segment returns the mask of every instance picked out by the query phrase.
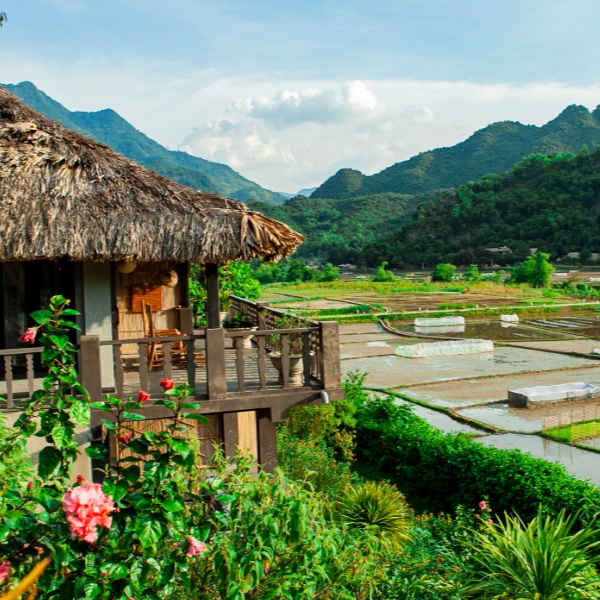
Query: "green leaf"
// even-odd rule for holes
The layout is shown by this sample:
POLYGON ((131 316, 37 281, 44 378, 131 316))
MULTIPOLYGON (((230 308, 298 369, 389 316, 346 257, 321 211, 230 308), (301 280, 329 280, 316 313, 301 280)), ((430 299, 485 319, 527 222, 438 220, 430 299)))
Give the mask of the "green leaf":
POLYGON ((61 462, 61 458, 62 456, 59 450, 51 446, 47 446, 42 449, 39 454, 38 474, 41 478, 45 479, 52 475, 61 462))
POLYGON ((103 445, 99 444, 95 444, 84 449, 86 453, 90 458, 95 459, 103 460, 107 458, 108 454, 108 449, 103 445))
POLYGON ((49 335, 48 338, 51 342, 61 350, 62 350, 69 344, 69 340, 67 336, 63 336, 49 335))
POLYGON ((127 411, 123 411, 122 415, 123 419, 128 420, 141 421, 146 419, 146 417, 137 413, 132 413, 127 411))
POLYGON ((135 465, 131 465, 123 470, 121 474, 126 481, 130 484, 135 484, 139 480, 141 475, 139 466, 135 465))
POLYGON ((74 402, 69 410, 69 413, 71 417, 76 424, 81 426, 85 426, 89 424, 91 416, 90 406, 87 402, 78 400, 74 402))
POLYGON ((143 548, 148 548, 155 547, 157 543, 164 535, 164 526, 159 522, 147 516, 145 518, 140 516, 136 521, 135 526, 135 534, 140 541, 143 548))
POLYGON ((184 458, 188 456, 191 450, 190 445, 188 442, 171 438, 168 441, 168 445, 176 452, 183 456, 184 458))
POLYGON ((62 315, 69 316, 67 315, 71 315, 76 316, 81 314, 80 312, 74 309, 66 308, 64 310, 63 308, 62 315))
POLYGON ((204 424, 208 424, 208 419, 202 415, 197 413, 193 413, 191 414, 186 414, 184 418, 189 419, 196 420, 203 423, 204 424))
POLYGON ((69 429, 60 424, 53 427, 50 433, 52 437, 53 441, 57 448, 61 449, 69 446, 69 442, 71 442, 73 433, 71 427, 69 429))
POLYGON ((112 497, 113 501, 117 502, 125 496, 129 490, 129 483, 125 480, 120 480, 116 482, 112 479, 105 479, 102 484, 102 488, 104 493, 112 497))
POLYGON ((104 567, 107 573, 107 577, 111 580, 122 579, 128 578, 129 574, 129 567, 124 564, 118 563, 116 564, 110 564, 104 567))
POLYGON ((184 510, 184 504, 179 501, 172 499, 168 499, 163 501, 157 501, 161 506, 167 510, 173 512, 178 512, 184 510))
POLYGON ((30 313, 31 318, 39 324, 43 324, 47 321, 53 317, 53 313, 48 310, 38 310, 30 313))
POLYGON ((101 421, 104 426, 109 430, 115 431, 117 429, 116 425, 111 422, 104 419, 101 420, 101 421))

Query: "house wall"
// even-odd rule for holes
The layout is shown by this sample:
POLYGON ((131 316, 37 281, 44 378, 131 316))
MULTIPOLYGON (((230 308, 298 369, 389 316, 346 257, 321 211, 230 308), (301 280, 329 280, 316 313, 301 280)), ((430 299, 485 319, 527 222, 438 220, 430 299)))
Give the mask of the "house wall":
MULTIPOLYGON (((111 263, 95 262, 84 262, 83 270, 84 331, 86 335, 94 335, 99 336, 100 340, 111 340, 113 336, 111 315, 113 307, 112 298, 112 280, 111 263)), ((100 349, 102 368, 102 387, 114 387, 113 351, 111 346, 104 346, 100 349)))
MULTIPOLYGON (((132 306, 132 287, 137 285, 152 286, 160 286, 162 309, 154 312, 153 316, 156 329, 181 329, 177 308, 184 305, 182 291, 186 274, 185 265, 172 262, 139 264, 132 273, 122 273, 117 270, 115 272, 115 292, 118 314, 117 339, 132 339, 145 337, 142 315, 138 307, 132 306), (178 274, 179 280, 177 284, 173 286, 164 285, 161 280, 161 273, 172 270, 178 274)), ((136 354, 138 350, 136 345, 122 345, 122 353, 127 354, 136 354)))

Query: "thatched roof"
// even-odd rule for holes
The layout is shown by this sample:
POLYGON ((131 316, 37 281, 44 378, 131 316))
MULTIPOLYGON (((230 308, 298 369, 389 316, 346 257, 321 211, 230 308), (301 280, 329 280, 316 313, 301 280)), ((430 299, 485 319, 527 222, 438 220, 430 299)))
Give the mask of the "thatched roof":
POLYGON ((106 146, 48 120, 0 86, 0 261, 26 260, 65 257, 75 260, 132 260, 151 262, 165 260, 211 262, 219 263, 240 259, 263 258, 275 260, 293 252, 305 238, 284 224, 249 210, 239 201, 193 190, 145 169, 106 146))

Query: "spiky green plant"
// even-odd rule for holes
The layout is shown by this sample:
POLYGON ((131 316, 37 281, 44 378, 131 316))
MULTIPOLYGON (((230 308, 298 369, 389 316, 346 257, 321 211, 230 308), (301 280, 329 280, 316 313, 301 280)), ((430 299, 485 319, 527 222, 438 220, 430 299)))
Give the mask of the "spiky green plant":
POLYGON ((592 522, 574 532, 577 515, 567 517, 562 510, 556 518, 543 516, 540 506, 537 516, 527 525, 517 516, 506 516, 504 522, 488 525, 483 532, 476 532, 473 547, 475 551, 474 558, 477 563, 476 580, 467 589, 467 597, 492 599, 531 600, 561 600, 590 599, 600 597, 600 579, 593 565, 599 542, 593 540, 598 537, 592 522))
POLYGON ((341 521, 350 527, 367 531, 376 537, 381 545, 393 548, 399 547, 410 538, 410 529, 411 511, 402 495, 394 486, 381 482, 367 482, 348 487, 343 496, 337 503, 338 513, 341 521))

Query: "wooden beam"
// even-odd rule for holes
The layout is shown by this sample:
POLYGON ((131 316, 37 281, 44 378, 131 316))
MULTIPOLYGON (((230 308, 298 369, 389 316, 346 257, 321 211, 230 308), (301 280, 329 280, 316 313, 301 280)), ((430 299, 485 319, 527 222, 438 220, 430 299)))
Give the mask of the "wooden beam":
POLYGON ((227 388, 225 358, 225 339, 224 330, 219 328, 215 329, 208 328, 205 333, 206 335, 206 363, 208 400, 226 399, 227 395, 227 388))
POLYGON ((88 392, 92 401, 101 401, 103 397, 102 390, 100 349, 99 336, 82 335, 80 339, 80 346, 79 361, 81 377, 81 383, 88 392))
POLYGON ((213 263, 207 263, 205 266, 205 271, 207 295, 207 305, 206 309, 207 313, 207 329, 215 329, 220 328, 219 307, 220 309, 218 271, 218 265, 213 263))
POLYGON ((320 322, 321 332, 321 348, 323 364, 323 369, 322 376, 324 389, 326 390, 339 388, 341 380, 339 340, 339 327, 337 322, 334 321, 330 322, 320 322))
POLYGON ((258 462, 263 470, 270 473, 273 472, 277 465, 276 429, 277 427, 271 418, 271 411, 268 409, 264 409, 257 412, 258 444, 259 453, 258 462))
POLYGON ((226 457, 231 457, 236 454, 238 443, 238 426, 237 413, 223 413, 223 426, 224 448, 226 457))

